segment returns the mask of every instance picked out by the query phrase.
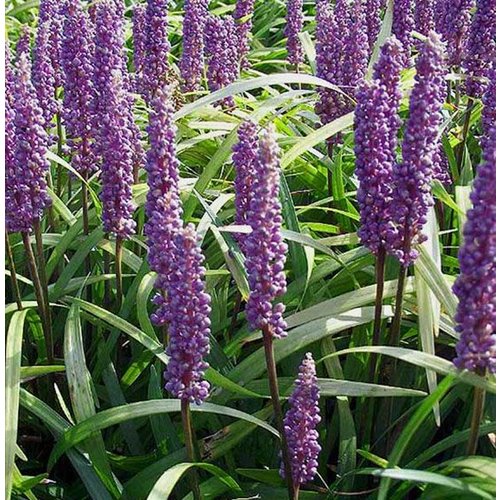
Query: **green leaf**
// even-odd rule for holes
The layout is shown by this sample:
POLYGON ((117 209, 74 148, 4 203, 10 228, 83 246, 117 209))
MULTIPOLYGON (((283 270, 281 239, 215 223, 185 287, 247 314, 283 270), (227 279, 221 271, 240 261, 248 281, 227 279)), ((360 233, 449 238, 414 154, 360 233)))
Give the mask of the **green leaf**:
POLYGON ((52 365, 54 366, 46 365, 42 365, 40 366, 25 366, 21 367, 20 372, 21 382, 25 382, 32 379, 52 373, 65 372, 65 365, 52 365))
MULTIPOLYGON (((81 326, 79 315, 79 305, 75 302, 70 308, 66 323, 64 341, 64 354, 69 393, 76 422, 81 422, 96 415, 92 386, 92 380, 86 366, 81 326)), ((112 495, 117 498, 120 496, 120 490, 113 478, 111 468, 106 455, 106 449, 101 434, 96 431, 88 436, 83 444, 88 453, 97 473, 112 495)))
POLYGON ((203 463, 181 463, 172 467, 165 472, 156 483, 149 495, 148 494, 147 500, 162 500, 169 498, 176 484, 189 469, 196 467, 203 469, 216 477, 221 481, 232 489, 237 491, 241 491, 241 489, 236 481, 231 476, 215 465, 203 463))
POLYGON ((22 348, 24 324, 27 312, 26 310, 15 312, 11 319, 7 335, 6 345, 5 406, 5 484, 6 498, 10 500, 13 482, 13 476, 15 464, 15 454, 17 438, 18 422, 19 400, 22 348))
POLYGON ((453 363, 437 356, 422 352, 408 349, 386 346, 365 346, 363 347, 358 347, 342 350, 323 358, 316 363, 318 364, 330 357, 359 352, 374 353, 387 355, 420 367, 429 369, 441 374, 452 377, 457 381, 460 381, 476 387, 482 388, 491 393, 495 393, 496 389, 496 385, 494 381, 465 370, 460 370, 455 367, 453 363))
POLYGON ((284 169, 304 153, 309 151, 317 145, 352 125, 353 121, 354 113, 349 113, 319 128, 301 139, 289 150, 286 153, 281 160, 281 167, 284 169))
MULTIPOLYGON (((154 400, 152 401, 143 401, 112 408, 101 412, 79 423, 65 432, 54 448, 49 459, 49 469, 51 469, 57 460, 69 449, 88 437, 94 432, 101 430, 128 420, 143 417, 148 417, 155 414, 180 412, 180 400, 154 400)), ((275 429, 265 422, 246 413, 231 408, 209 403, 204 403, 200 405, 191 405, 191 411, 196 412, 213 413, 244 420, 248 422, 256 425, 279 437, 279 433, 275 429)))
MULTIPOLYGON (((394 479, 404 481, 410 481, 420 483, 426 483, 444 486, 454 491, 456 490, 467 493, 477 495, 482 498, 489 499, 493 499, 494 497, 478 488, 470 485, 459 479, 449 477, 435 473, 426 471, 406 469, 377 469, 372 471, 372 475, 383 478, 382 484, 390 479, 394 479)), ((381 498, 380 493, 378 499, 385 498, 385 496, 381 498)), ((451 490, 449 495, 452 495, 451 490)))
MULTIPOLYGON (((424 421, 427 416, 432 410, 436 402, 440 401, 451 387, 454 382, 453 376, 449 375, 443 379, 434 392, 422 401, 417 409, 408 422, 399 436, 389 456, 388 463, 388 467, 391 468, 398 465, 406 449, 410 443, 412 438, 424 421)), ((390 481, 391 475, 383 478, 380 484, 377 500, 386 500, 390 485, 390 481)))

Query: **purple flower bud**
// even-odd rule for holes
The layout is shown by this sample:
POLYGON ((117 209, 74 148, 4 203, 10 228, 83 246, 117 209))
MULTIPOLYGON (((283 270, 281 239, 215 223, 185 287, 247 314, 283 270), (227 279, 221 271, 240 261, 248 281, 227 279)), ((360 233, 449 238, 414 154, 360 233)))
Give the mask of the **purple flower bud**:
POLYGON ((435 4, 435 0, 417 0, 415 3, 415 27, 416 31, 423 35, 428 36, 429 32, 434 29, 434 20, 435 4))
POLYGON ((433 162, 434 166, 433 173, 433 178, 439 181, 445 185, 451 185, 452 181, 449 170, 449 164, 448 159, 442 146, 440 144, 435 152, 433 162))
POLYGON ((286 25, 284 30, 284 34, 287 39, 286 45, 287 47, 287 59, 290 64, 298 65, 304 61, 304 53, 299 36, 303 28, 303 24, 304 16, 302 10, 303 4, 303 0, 288 0, 287 4, 286 25))
MULTIPOLYGON (((311 353, 307 353, 299 369, 298 377, 295 381, 294 391, 288 401, 290 407, 284 418, 284 425, 291 462, 293 483, 296 488, 313 479, 317 472, 319 455, 321 447, 318 441, 319 434, 316 428, 321 420, 319 405, 320 391, 317 383, 315 363, 311 353)), ((282 463, 280 469, 281 476, 285 478, 284 464, 282 463)))
POLYGON ((5 43, 5 91, 6 99, 11 100, 13 95, 13 91, 15 80, 14 73, 14 69, 12 63, 11 52, 8 43, 5 43))
POLYGON ((152 103, 152 109, 148 129, 151 147, 147 153, 146 170, 148 174, 148 191, 145 209, 148 220, 145 226, 145 233, 148 243, 148 261, 151 269, 157 273, 156 287, 161 290, 166 290, 168 279, 172 272, 175 265, 173 254, 173 236, 182 226, 181 215, 182 211, 179 190, 179 163, 176 156, 175 143, 176 129, 173 118, 173 108, 171 103, 170 88, 159 89, 152 103))
POLYGON ((21 32, 16 45, 16 61, 20 61, 22 54, 27 54, 29 60, 31 57, 31 34, 28 25, 22 25, 21 32))
MULTIPOLYGON (((232 158, 235 168, 235 178, 234 182, 236 214, 235 217, 235 224, 242 225, 248 223, 247 218, 249 209, 252 184, 255 178, 254 164, 257 156, 258 144, 257 128, 256 124, 250 121, 243 122, 238 130, 238 135, 239 141, 234 145, 232 158)), ((244 252, 245 234, 238 234, 235 236, 244 252)))
POLYGON ((324 125, 354 110, 354 102, 353 97, 358 84, 363 80, 368 61, 368 39, 365 28, 365 21, 361 1, 357 0, 350 8, 345 0, 337 0, 334 10, 328 2, 321 2, 317 7, 317 35, 316 54, 317 76, 340 87, 344 93, 323 88, 319 88, 319 99, 315 106, 315 110, 324 125))
POLYGON ((397 136, 400 123, 398 112, 402 94, 398 86, 400 73, 403 67, 404 52, 400 41, 393 36, 382 47, 380 57, 374 69, 374 80, 361 86, 357 94, 357 105, 355 111, 355 138, 356 172, 359 182, 357 197, 360 209, 361 223, 358 234, 362 243, 375 254, 386 246, 386 235, 390 227, 391 215, 393 165, 396 159, 397 136))
POLYGON ((133 46, 134 50, 133 54, 133 58, 135 74, 135 87, 138 92, 142 93, 143 91, 141 85, 142 73, 144 69, 146 56, 146 7, 142 4, 136 4, 133 9, 133 46))
POLYGON ((6 196, 7 230, 11 232, 19 231, 26 232, 31 231, 34 221, 40 219, 45 208, 50 205, 50 200, 47 190, 46 176, 49 168, 49 163, 46 158, 48 138, 44 126, 42 111, 38 103, 35 90, 31 82, 31 68, 28 54, 24 51, 19 58, 11 102, 12 109, 7 108, 7 139, 6 143, 7 149, 6 161, 7 165, 7 183, 6 196))
POLYGON ((441 34, 446 45, 449 66, 460 66, 464 56, 464 51, 470 27, 471 17, 471 10, 474 4, 474 0, 437 0, 435 21, 436 25, 436 30, 441 34))
POLYGON ((250 65, 247 58, 247 55, 249 51, 249 38, 252 28, 252 18, 255 0, 236 0, 236 4, 233 16, 236 25, 237 47, 237 55, 239 64, 242 69, 247 69, 250 65))
POLYGON ((430 182, 433 176, 434 160, 439 144, 439 127, 441 120, 441 111, 445 82, 444 48, 437 34, 431 31, 427 41, 421 44, 421 52, 416 65, 416 82, 411 94, 409 108, 410 112, 402 147, 403 161, 394 168, 394 200, 392 204, 394 231, 388 236, 390 252, 397 257, 403 266, 408 266, 419 256, 412 246, 425 240, 421 230, 426 220, 426 214, 433 202, 430 190, 430 182))
MULTIPOLYGON (((238 40, 236 32, 236 26, 233 18, 228 16, 220 17, 210 15, 206 21, 204 37, 205 41, 205 53, 207 60, 208 67, 207 72, 207 78, 209 87, 212 92, 221 89, 234 82, 238 76, 238 40)), ((233 97, 226 97, 218 103, 225 107, 234 107, 235 103, 233 97)))
POLYGON ((247 319, 253 329, 264 329, 269 328, 274 337, 279 338, 286 336, 286 324, 283 318, 284 305, 280 303, 273 305, 273 301, 286 292, 286 277, 283 271, 286 259, 287 246, 283 241, 280 230, 282 221, 279 197, 280 172, 279 161, 279 148, 276 141, 273 128, 269 127, 264 133, 259 142, 259 147, 257 157, 254 163, 254 177, 250 190, 247 223, 252 227, 252 232, 246 236, 245 241, 246 268, 250 287, 250 294, 246 308, 247 319))
POLYGON ((156 91, 163 86, 167 79, 169 69, 168 60, 168 54, 170 50, 170 44, 168 40, 168 21, 167 16, 168 0, 148 0, 146 10, 146 31, 147 35, 145 43, 146 51, 146 58, 143 70, 143 79, 144 89, 148 100, 152 99, 156 91))
POLYGON ((183 88, 185 92, 192 92, 198 90, 202 79, 204 67, 204 33, 205 25, 208 14, 208 0, 185 0, 184 8, 183 31, 183 46, 182 55, 179 66, 181 76, 183 80, 183 88))
POLYGON ((43 113, 44 122, 46 130, 50 128, 52 120, 58 109, 55 93, 56 87, 55 71, 50 57, 52 48, 50 41, 50 30, 51 26, 50 22, 45 22, 38 26, 34 49, 34 58, 32 72, 32 80, 36 90, 38 101, 43 113))
POLYGON ((484 137, 486 137, 489 130, 495 127, 496 119, 496 68, 494 62, 493 65, 489 72, 489 83, 483 98, 482 125, 484 137))
POLYGON ((454 361, 455 366, 482 374, 487 370, 494 374, 496 370, 496 197, 496 158, 495 123, 487 131, 483 146, 483 162, 478 168, 471 195, 472 208, 467 212, 467 220, 463 232, 463 240, 459 253, 460 274, 452 288, 459 300, 455 320, 457 324, 455 329, 461 335, 456 347, 457 355, 454 361))
POLYGON ((77 4, 73 4, 68 9, 63 32, 63 42, 61 54, 61 63, 64 75, 64 87, 63 118, 69 145, 73 155, 72 164, 80 174, 87 176, 96 169, 96 163, 90 147, 93 139, 92 120, 92 101, 93 97, 92 70, 93 44, 90 20, 87 13, 77 4))
POLYGON ((366 31, 368 39, 369 48, 369 52, 371 52, 380 31, 381 25, 381 11, 385 4, 385 0, 364 0, 364 14, 366 26, 366 31))
POLYGON ((102 147, 102 163, 101 172, 102 184, 101 199, 103 207, 102 217, 105 231, 123 239, 127 239, 134 234, 135 224, 133 218, 134 206, 132 198, 132 191, 133 177, 132 173, 133 163, 133 152, 131 146, 131 135, 127 113, 129 101, 121 70, 113 70, 111 83, 104 97, 105 107, 101 115, 102 129, 107 133, 101 135, 102 147))
POLYGON ((409 64, 412 45, 412 38, 411 33, 414 28, 414 5, 413 0, 394 0, 394 10, 392 32, 398 39, 401 43, 405 51, 405 60, 404 62, 405 66, 409 64))
POLYGON ((162 312, 169 312, 163 319, 168 325, 169 341, 166 353, 170 358, 165 371, 166 389, 179 399, 200 404, 208 397, 210 386, 203 378, 208 365, 204 360, 210 350, 210 295, 205 292, 205 285, 203 279, 205 271, 202 265, 204 258, 197 241, 197 236, 193 225, 189 224, 182 230, 175 233, 174 239, 173 256, 175 264, 168 282, 168 308, 162 312))
POLYGON ((468 95, 472 97, 481 97, 486 87, 486 83, 480 80, 486 78, 491 67, 495 59, 496 47, 495 37, 496 19, 496 4, 495 0, 477 0, 477 8, 473 18, 467 45, 467 51, 464 63, 467 74, 466 90, 468 95))

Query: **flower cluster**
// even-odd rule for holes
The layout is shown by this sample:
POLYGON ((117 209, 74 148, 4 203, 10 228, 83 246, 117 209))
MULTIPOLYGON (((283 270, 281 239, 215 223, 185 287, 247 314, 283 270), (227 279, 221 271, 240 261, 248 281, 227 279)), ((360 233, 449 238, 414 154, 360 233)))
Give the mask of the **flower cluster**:
POLYGON ((364 0, 364 14, 366 27, 366 31, 368 39, 369 51, 371 52, 380 31, 381 25, 381 10, 385 4, 385 0, 364 0))
POLYGON ((353 96, 358 85, 363 79, 368 64, 368 38, 364 26, 365 22, 361 2, 357 1, 350 7, 345 0, 337 0, 334 10, 328 2, 322 2, 317 5, 317 35, 316 54, 317 76, 340 87, 342 92, 321 88, 319 92, 319 99, 316 104, 315 109, 323 124, 327 123, 338 118, 354 109, 354 103, 353 96))
POLYGON ((242 70, 249 67, 249 63, 247 59, 247 55, 249 51, 249 38, 252 28, 252 15, 253 13, 255 0, 237 0, 233 16, 236 25, 237 45, 237 51, 239 64, 242 70))
POLYGON ((168 324, 169 340, 166 352, 170 358, 165 371, 166 389, 178 398, 199 404, 208 397, 210 386, 203 378, 208 365, 204 360, 210 349, 210 295, 206 293, 203 279, 205 271, 202 265, 204 258, 198 243, 195 228, 190 224, 173 235, 173 261, 175 265, 169 278, 168 291, 168 308, 169 313, 164 319, 168 324))
POLYGON ((434 29, 435 0, 418 0, 415 4, 415 27, 416 31, 423 35, 427 36, 430 31, 434 29))
POLYGON ((288 0, 287 5, 286 22, 284 34, 287 39, 286 43, 287 49, 287 59, 290 64, 299 65, 304 60, 304 53, 299 35, 302 30, 304 16, 302 11, 303 5, 303 0, 288 0))
POLYGON ((496 128, 493 123, 487 131, 483 148, 483 162, 478 168, 471 195, 472 208, 467 212, 467 220, 463 232, 463 242, 459 251, 460 274, 452 288, 459 299, 455 320, 457 324, 456 330, 461 336, 456 348, 457 356, 454 361, 456 366, 482 374, 487 370, 494 373, 496 369, 496 203, 496 149, 495 132, 496 128))
MULTIPOLYGON (((233 18, 228 16, 222 17, 218 17, 211 15, 207 18, 204 37, 205 41, 205 52, 208 66, 207 71, 207 78, 209 87, 211 91, 216 91, 234 82, 238 76, 238 39, 235 22, 233 18)), ((219 103, 225 107, 232 107, 235 105, 233 97, 226 97, 219 103)))
POLYGON ((491 128, 495 127, 496 121, 496 70, 495 63, 489 72, 489 83, 483 98, 482 125, 484 137, 487 137, 487 133, 491 128))
MULTIPOLYGON (((255 177, 254 164, 257 156, 258 144, 257 128, 256 124, 250 121, 246 121, 239 126, 238 133, 238 142, 234 145, 232 158, 235 168, 235 178, 234 182, 236 214, 234 222, 238 225, 242 225, 247 223, 247 215, 249 208, 252 183, 255 177)), ((236 237, 244 252, 244 235, 239 233, 236 237)))
POLYGON ((182 56, 179 64, 180 72, 183 82, 183 90, 187 92, 192 92, 198 90, 202 78, 204 66, 204 34, 205 24, 208 14, 208 0, 185 0, 184 8, 183 31, 183 43, 182 56))
POLYGON ((31 34, 27 25, 22 25, 21 32, 16 45, 16 61, 18 62, 23 54, 27 55, 29 60, 31 57, 31 34))
POLYGON ((167 31, 168 27, 167 10, 168 4, 168 0, 148 0, 146 10, 146 36, 145 45, 146 49, 145 64, 143 70, 143 85, 145 94, 147 99, 151 100, 158 88, 162 87, 166 81, 169 69, 168 60, 168 55, 170 48, 167 31))
POLYGON ((124 80, 120 68, 112 71, 111 84, 107 89, 104 101, 105 105, 100 117, 102 121, 102 130, 107 132, 101 135, 102 155, 101 177, 102 181, 101 199, 103 207, 102 215, 104 230, 122 239, 127 239, 134 234, 136 224, 133 218, 134 207, 132 199, 133 169, 133 152, 131 146, 131 134, 127 116, 125 112, 129 102, 124 80))
POLYGON ((495 59, 496 50, 495 33, 496 25, 495 21, 496 17, 496 4, 495 0, 477 0, 477 8, 472 21, 468 40, 467 49, 464 66, 467 71, 467 75, 466 90, 468 95, 472 97, 481 97, 486 87, 485 79, 495 59))
POLYGON ((460 66, 464 56, 464 51, 470 27, 471 19, 471 10, 474 4, 474 0, 440 0, 436 9, 436 29, 442 35, 446 45, 449 66, 460 66))
POLYGON ((414 7, 413 0, 395 0, 394 5, 394 12, 393 17, 392 32, 402 44, 405 51, 405 65, 409 65, 412 45, 412 38, 411 33, 414 28, 415 21, 414 20, 414 7))
MULTIPOLYGON (((315 363, 311 353, 307 353, 299 369, 298 377, 295 381, 294 391, 288 401, 290 407, 284 418, 284 427, 290 456, 293 484, 297 488, 302 484, 312 480, 317 472, 319 455, 321 447, 318 441, 319 434, 316 428, 321 420, 319 405, 320 392, 317 381, 315 363)), ((281 464, 280 471, 281 476, 285 478, 284 464, 281 464)))
POLYGON ((20 56, 13 86, 11 99, 7 99, 7 136, 6 140, 7 152, 6 158, 7 164, 7 182, 6 199, 7 229, 11 232, 19 231, 24 232, 30 232, 35 221, 40 219, 44 210, 50 203, 50 198, 47 192, 46 176, 49 168, 49 163, 46 158, 48 139, 44 126, 44 121, 42 111, 38 103, 35 90, 31 81, 31 68, 28 54, 24 52, 20 56))
MULTIPOLYGON (((176 130, 173 118, 173 110, 170 98, 170 89, 166 87, 158 90, 152 102, 152 110, 147 131, 150 139, 151 147, 147 153, 146 166, 149 189, 146 202, 145 209, 148 220, 145 226, 145 232, 148 242, 148 261, 152 270, 158 273, 156 288, 163 290, 167 289, 167 283, 174 262, 172 252, 173 245, 172 240, 174 233, 182 227, 178 169, 179 163, 176 156, 175 143, 176 130)), ((162 315, 161 311, 157 311, 155 321, 161 323, 160 319, 162 315)), ((157 302, 163 298, 159 297, 157 302)))
POLYGON ((439 146, 439 125, 441 121, 441 109, 445 83, 444 48, 437 34, 431 31, 427 41, 422 44, 421 52, 416 65, 417 72, 415 85, 410 96, 410 113, 403 141, 402 149, 403 161, 394 168, 394 196, 392 217, 395 228, 388 237, 389 251, 398 258, 402 265, 408 266, 417 258, 418 253, 412 246, 423 241, 421 230, 426 221, 426 214, 433 202, 430 190, 430 181, 433 176, 433 164, 436 152, 439 146))
POLYGON ((96 167, 92 152, 93 129, 92 124, 92 100, 95 96, 91 77, 93 69, 92 63, 93 51, 93 42, 90 21, 87 13, 75 2, 68 9, 63 31, 63 42, 61 54, 61 61, 64 77, 63 121, 65 125, 68 142, 73 154, 73 166, 83 175, 88 176, 96 167))
POLYGON ((285 307, 281 302, 273 305, 273 301, 286 292, 286 278, 283 270, 286 258, 287 247, 282 238, 280 231, 282 221, 279 197, 279 148, 272 128, 268 128, 260 139, 258 153, 254 163, 254 176, 250 191, 250 201, 247 213, 247 223, 251 226, 252 232, 246 236, 244 245, 246 258, 245 264, 249 279, 250 293, 246 308, 247 318, 252 328, 259 329, 269 329, 269 333, 278 339, 286 336, 286 324, 283 318, 285 307))
POLYGON ((146 7, 142 4, 136 4, 133 9, 132 27, 133 37, 133 59, 135 75, 135 90, 141 94, 143 91, 141 83, 142 73, 144 69, 146 56, 146 7))
POLYGON ((39 25, 37 31, 34 48, 34 58, 32 72, 32 82, 35 87, 39 104, 42 110, 45 126, 47 130, 51 127, 51 123, 54 116, 58 110, 58 105, 56 99, 56 84, 55 69, 52 63, 51 56, 52 46, 50 42, 50 38, 51 22, 44 22, 39 25))
POLYGON ((357 197, 360 209, 361 223, 358 234, 362 243, 375 254, 386 246, 385 238, 390 227, 393 173, 397 142, 397 135, 400 124, 398 112, 402 95, 398 85, 400 73, 403 67, 404 52, 401 43, 393 36, 384 45, 374 71, 374 80, 361 86, 357 94, 357 105, 355 111, 355 138, 356 172, 359 182, 357 197))

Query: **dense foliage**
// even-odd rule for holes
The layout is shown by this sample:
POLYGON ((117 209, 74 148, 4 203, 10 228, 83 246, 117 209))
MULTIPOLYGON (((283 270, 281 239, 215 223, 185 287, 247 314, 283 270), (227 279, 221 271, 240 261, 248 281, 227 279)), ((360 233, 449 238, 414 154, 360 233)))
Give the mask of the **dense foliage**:
POLYGON ((262 0, 214 1, 120 0, 7 0, 6 101, 6 494, 12 498, 123 499, 261 498, 265 499, 390 498, 460 499, 495 498, 495 77, 494 0, 415 0, 369 0, 262 0))

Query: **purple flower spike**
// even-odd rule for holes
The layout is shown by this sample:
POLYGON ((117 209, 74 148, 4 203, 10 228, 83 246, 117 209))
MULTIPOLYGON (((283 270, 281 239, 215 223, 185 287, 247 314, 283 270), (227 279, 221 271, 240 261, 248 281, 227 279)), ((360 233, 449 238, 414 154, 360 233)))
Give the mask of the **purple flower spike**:
POLYGON ((147 153, 146 170, 148 174, 148 191, 145 209, 148 220, 145 226, 145 233, 148 243, 148 261, 151 269, 157 273, 156 289, 167 290, 168 279, 175 266, 172 252, 173 244, 173 235, 182 227, 181 208, 179 189, 179 163, 176 156, 175 143, 176 129, 173 118, 173 107, 171 103, 170 89, 167 87, 158 91, 152 103, 152 111, 148 128, 151 147, 147 153))
MULTIPOLYGON (((238 50, 236 26, 233 18, 228 16, 222 17, 216 17, 212 15, 207 18, 205 29, 205 51, 208 66, 207 73, 207 78, 209 87, 212 92, 221 89, 234 82, 238 76, 238 50)), ((230 108, 236 106, 233 97, 226 97, 219 103, 224 107, 230 108)))
POLYGON ((275 139, 274 130, 270 127, 264 133, 259 142, 258 154, 254 164, 254 177, 251 188, 249 209, 247 215, 247 223, 252 227, 252 232, 245 237, 246 266, 250 289, 250 294, 246 308, 247 319, 253 329, 269 329, 271 334, 276 338, 282 338, 286 336, 286 324, 283 318, 285 306, 280 303, 273 305, 273 301, 286 292, 286 280, 284 269, 286 258, 287 246, 283 241, 280 230, 282 221, 279 197, 280 170, 279 163, 279 148, 275 139))
POLYGON ((466 90, 468 95, 472 97, 481 97, 486 88, 486 84, 480 80, 485 79, 495 59, 496 46, 495 35, 496 4, 495 0, 477 0, 477 9, 472 21, 467 47, 467 52, 464 64, 467 74, 466 90))
POLYGON ((434 163, 433 178, 439 181, 445 185, 451 185, 452 181, 449 170, 449 164, 448 159, 442 146, 439 145, 435 152, 433 163, 434 163))
POLYGON ((183 82, 183 90, 186 92, 192 92, 199 89, 203 74, 204 64, 204 33, 205 25, 208 14, 208 0, 185 0, 184 9, 185 13, 183 23, 183 49, 180 64, 180 72, 183 82))
POLYGON ((355 138, 356 172, 359 182, 357 197, 360 209, 361 225, 358 233, 363 244, 375 254, 386 246, 386 236, 390 227, 391 217, 390 208, 393 194, 392 189, 393 166, 396 158, 397 135, 400 124, 398 112, 402 94, 398 86, 400 73, 403 68, 404 51, 400 41, 393 36, 382 47, 380 57, 374 69, 374 81, 365 83, 358 91, 355 113, 355 138))
POLYGON ((51 127, 51 123, 54 116, 58 110, 58 106, 55 95, 56 85, 55 71, 51 59, 51 53, 52 47, 50 43, 50 32, 51 26, 50 22, 39 24, 37 32, 34 49, 34 58, 32 72, 32 80, 36 90, 39 104, 43 112, 44 123, 47 130, 51 127))
POLYGON ((133 9, 133 46, 134 50, 133 55, 133 59, 135 74, 135 89, 140 93, 142 93, 142 86, 141 81, 142 77, 142 73, 144 69, 146 56, 146 7, 142 4, 136 4, 133 9))
POLYGON ((203 279, 205 271, 202 265, 204 258, 198 243, 195 229, 193 225, 189 223, 184 229, 177 232, 174 237, 174 256, 175 267, 169 279, 168 296, 170 314, 165 319, 168 324, 169 341, 166 353, 170 358, 165 371, 166 389, 177 398, 200 404, 208 398, 210 386, 203 378, 208 365, 204 360, 210 350, 210 326, 211 300, 210 295, 205 292, 205 285, 203 279))
POLYGON ((133 152, 131 146, 131 134, 126 112, 129 102, 121 70, 114 70, 112 74, 112 81, 104 100, 106 104, 101 117, 103 129, 108 133, 102 135, 102 165, 101 172, 102 184, 101 199, 103 206, 102 218, 105 232, 113 234, 117 237, 128 240, 134 233, 136 223, 133 219, 134 207, 132 197, 132 191, 133 177, 132 173, 133 161, 133 152))
MULTIPOLYGON (((235 224, 239 225, 248 224, 247 217, 249 209, 252 183, 255 178, 254 164, 257 156, 258 144, 257 128, 256 124, 250 121, 246 121, 239 126, 238 133, 238 142, 234 145, 232 158, 235 168, 235 178, 234 183, 236 212, 235 219, 235 224)), ((240 233, 235 235, 243 251, 244 247, 245 235, 240 233)))
POLYGON ((366 26, 366 31, 368 39, 369 48, 370 54, 372 50, 381 28, 381 10, 385 4, 385 0, 364 0, 364 14, 366 26))
POLYGON ((430 31, 434 29, 434 20, 435 4, 435 0, 417 0, 415 4, 415 27, 416 31, 426 36, 428 35, 430 31))
POLYGON ((255 0, 237 0, 233 16, 236 26, 238 59, 241 69, 246 69, 250 67, 247 57, 249 50, 249 38, 252 28, 252 18, 255 0))
POLYGON ((61 60, 64 76, 63 120, 65 125, 69 145, 73 155, 73 165, 80 174, 87 176, 96 169, 95 161, 91 151, 91 147, 93 139, 92 118, 92 102, 94 91, 91 78, 92 72, 93 43, 89 15, 77 4, 72 4, 68 10, 63 32, 63 49, 61 55, 61 60))
POLYGON ((460 66, 464 56, 464 51, 470 27, 471 19, 471 10, 474 5, 474 0, 438 0, 435 19, 437 31, 441 34, 446 45, 449 66, 460 66))
MULTIPOLYGON (((482 125, 484 137, 486 137, 489 130, 495 127, 496 121, 496 68, 494 63, 489 72, 489 82, 483 100, 482 125)), ((481 145, 484 147, 484 138, 481 145)))
POLYGON ((411 94, 409 107, 410 112, 402 147, 403 161, 394 168, 394 200, 392 204, 394 229, 389 238, 389 251, 398 258, 401 264, 406 267, 415 261, 419 254, 412 246, 425 240, 421 230, 426 221, 427 211, 433 203, 429 185, 434 173, 434 160, 439 144, 439 127, 441 120, 441 109, 445 83, 444 47, 437 34, 431 31, 427 41, 422 43, 421 50, 416 66, 417 71, 416 82, 411 94))
POLYGON ((413 0, 395 0, 394 5, 394 13, 393 18, 392 33, 396 36, 403 46, 405 50, 405 65, 409 65, 412 45, 412 38, 411 33, 414 28, 414 7, 413 0))
POLYGON ((463 234, 463 242, 459 252, 460 274, 452 289, 458 297, 459 302, 455 318, 457 325, 455 329, 461 336, 456 348, 457 356, 454 361, 456 367, 468 369, 482 375, 487 370, 493 374, 496 370, 496 197, 496 149, 495 132, 496 128, 493 123, 486 133, 483 148, 483 162, 478 168, 471 195, 472 208, 468 212, 463 234))
MULTIPOLYGON (((340 87, 344 93, 322 88, 319 91, 319 99, 314 109, 320 118, 322 124, 326 124, 354 110, 354 102, 353 98, 355 90, 364 77, 368 61, 368 38, 366 33, 364 16, 361 1, 357 0, 350 8, 345 0, 337 0, 334 10, 328 2, 320 2, 317 7, 317 43, 316 47, 317 75, 331 83, 340 87)), ((339 139, 334 138, 328 141, 332 143, 339 139)))
POLYGON ((146 10, 146 30, 147 36, 145 44, 146 46, 146 58, 145 65, 143 69, 143 81, 147 99, 151 100, 154 96, 158 88, 161 88, 166 81, 169 69, 168 58, 168 54, 170 50, 170 44, 168 40, 168 21, 167 16, 168 0, 148 0, 146 10))
POLYGON ((284 34, 287 39, 286 45, 287 47, 287 59, 290 64, 298 66, 304 59, 304 53, 299 36, 302 30, 304 17, 302 10, 303 4, 303 0, 288 0, 287 4, 286 25, 284 30, 284 34))
POLYGON ((16 61, 20 61, 22 54, 27 54, 29 59, 31 58, 31 34, 29 29, 27 25, 22 25, 21 32, 16 45, 16 61))
POLYGON ((12 98, 12 110, 7 109, 7 118, 13 121, 13 129, 14 135, 12 137, 12 121, 8 124, 6 145, 8 150, 13 147, 13 153, 6 154, 8 187, 6 195, 7 229, 11 232, 19 231, 30 232, 35 221, 41 219, 44 209, 50 205, 50 198, 47 192, 46 176, 50 165, 46 158, 48 138, 44 126, 42 111, 38 103, 35 90, 31 82, 31 68, 28 54, 24 52, 19 58, 12 98))
MULTIPOLYGON (((321 420, 319 405, 320 392, 317 381, 315 363, 311 353, 307 353, 299 369, 298 377, 295 381, 294 391, 288 401, 290 407, 284 418, 284 427, 288 445, 292 470, 293 483, 295 488, 313 479, 317 472, 319 455, 321 447, 318 441, 319 434, 316 428, 321 420)), ((281 476, 285 477, 284 465, 281 463, 280 472, 281 476)))

